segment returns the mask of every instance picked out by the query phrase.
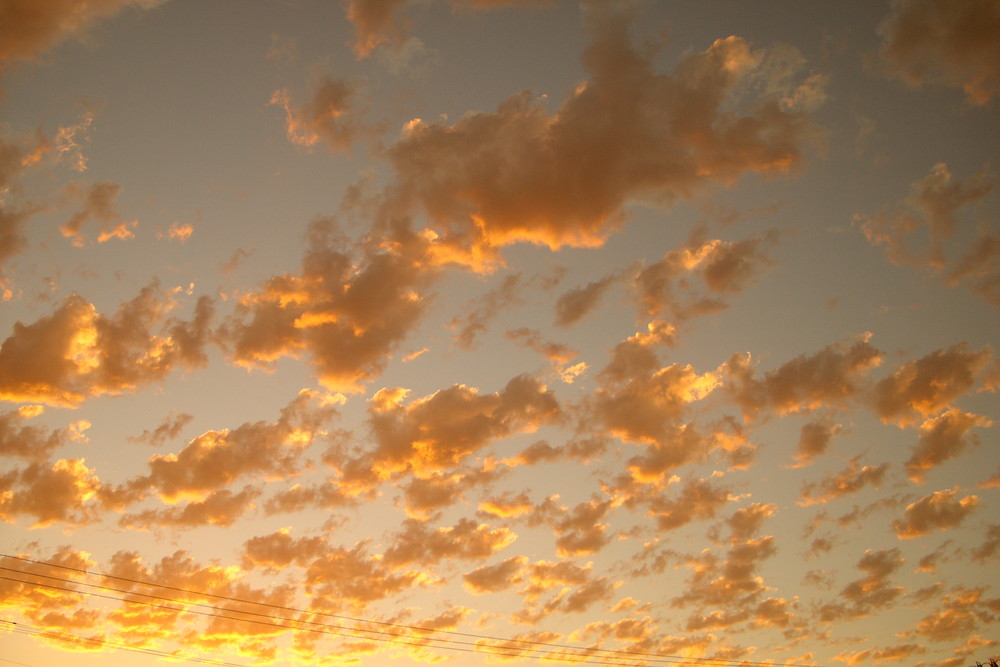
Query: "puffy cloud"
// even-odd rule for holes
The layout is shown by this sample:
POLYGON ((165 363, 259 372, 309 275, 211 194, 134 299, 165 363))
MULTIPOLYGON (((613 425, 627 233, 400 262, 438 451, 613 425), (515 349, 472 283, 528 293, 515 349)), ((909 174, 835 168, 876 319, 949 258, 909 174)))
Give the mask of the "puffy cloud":
POLYGON ((354 109, 359 92, 357 83, 347 80, 336 80, 328 76, 324 76, 316 83, 312 98, 305 105, 293 106, 289 91, 285 89, 278 89, 272 96, 270 102, 283 108, 286 116, 286 131, 288 140, 293 144, 306 148, 310 148, 322 142, 333 152, 341 152, 349 150, 355 141, 366 136, 373 136, 374 130, 365 126, 354 109))
POLYGON ((726 309, 723 295, 738 293, 754 282, 772 264, 763 244, 776 242, 773 234, 734 242, 717 239, 705 239, 703 230, 696 230, 692 238, 682 247, 667 252, 662 259, 642 268, 634 279, 634 285, 646 316, 653 316, 670 313, 677 321, 726 309), (706 291, 702 293, 694 291, 693 278, 699 279, 706 291))
POLYGON ((936 491, 907 506, 902 519, 895 520, 892 525, 898 539, 909 539, 923 536, 935 530, 947 530, 956 526, 974 510, 978 503, 978 496, 970 495, 957 500, 958 488, 954 489, 936 491))
POLYGON ((659 494, 650 500, 648 514, 656 518, 659 530, 671 530, 687 524, 695 520, 707 520, 713 518, 719 509, 732 499, 728 489, 712 485, 707 480, 700 479, 687 481, 676 498, 668 499, 659 494))
POLYGON ((894 422, 902 426, 909 425, 918 419, 918 415, 925 418, 946 408, 955 400, 975 385, 976 378, 993 358, 993 352, 988 346, 977 350, 970 350, 964 342, 942 349, 938 349, 918 359, 907 362, 891 375, 881 380, 875 385, 873 395, 875 412, 885 422, 894 422))
POLYGON ((464 349, 472 349, 478 335, 486 332, 488 323, 501 314, 505 308, 522 303, 520 293, 525 287, 518 272, 505 276, 500 285, 474 300, 477 306, 466 317, 455 317, 448 326, 459 330, 454 340, 457 346, 464 349))
POLYGON ((311 560, 306 567, 303 582, 306 590, 312 597, 314 609, 336 610, 346 607, 355 610, 361 610, 371 603, 397 594, 411 587, 422 579, 422 573, 410 570, 397 572, 388 567, 381 559, 367 552, 365 545, 359 544, 349 549, 341 547, 328 547, 317 557, 311 560))
POLYGON ((118 211, 115 202, 122 189, 121 185, 108 181, 102 181, 91 186, 86 192, 82 192, 80 186, 71 187, 69 191, 71 196, 82 200, 84 206, 59 228, 64 237, 71 239, 74 246, 82 247, 86 241, 82 231, 83 225, 93 220, 100 224, 100 233, 97 238, 98 242, 102 243, 114 238, 125 240, 135 237, 132 231, 138 224, 138 220, 126 221, 118 211))
POLYGON ((40 415, 45 409, 39 405, 27 405, 15 410, 0 414, 0 456, 16 457, 31 461, 42 461, 47 460, 52 451, 69 441, 71 433, 69 429, 62 431, 51 430, 44 427, 25 423, 29 419, 40 415))
POLYGON ((139 436, 128 436, 128 441, 132 443, 145 443, 155 446, 161 446, 167 441, 176 438, 185 426, 193 420, 194 416, 184 413, 176 415, 172 414, 165 418, 162 423, 152 430, 145 429, 139 436))
POLYGON ((321 537, 292 538, 290 529, 282 529, 270 534, 251 538, 244 543, 242 560, 245 570, 261 567, 271 570, 281 570, 293 564, 303 566, 324 554, 331 546, 321 537))
POLYGON ((971 551, 971 559, 977 562, 985 563, 995 558, 1000 552, 1000 524, 992 524, 988 529, 985 538, 971 551))
MULTIPOLYGON (((282 409, 279 419, 273 422, 262 421, 245 423, 234 429, 210 430, 193 439, 178 453, 152 455, 148 463, 149 474, 129 481, 126 486, 130 492, 140 493, 153 488, 168 503, 184 497, 204 504, 213 493, 245 476, 258 475, 270 480, 288 478, 299 473, 302 465, 299 460, 302 452, 324 433, 324 428, 337 412, 330 401, 316 392, 303 389, 298 396, 282 409)), ((214 503, 233 502, 233 497, 216 495, 214 503)))
POLYGON ((376 444, 371 450, 357 458, 346 460, 342 467, 343 483, 363 489, 406 473, 421 477, 449 470, 496 439, 520 432, 529 432, 559 416, 560 408, 552 393, 538 381, 523 375, 510 380, 502 391, 482 395, 475 389, 461 384, 404 404, 407 390, 378 390, 370 401, 369 423, 376 444))
POLYGON ((882 55, 891 72, 912 85, 918 86, 924 83, 939 83, 962 89, 972 104, 985 106, 1000 91, 1000 10, 992 0, 958 0, 947 2, 925 2, 921 0, 901 0, 894 3, 892 12, 879 28, 885 40, 882 55))
POLYGON ((611 539, 606 533, 607 524, 601 522, 611 507, 611 501, 602 501, 595 499, 577 504, 553 524, 553 531, 557 537, 555 544, 558 555, 563 558, 595 553, 605 546, 611 539))
POLYGON ((160 4, 164 0, 55 0, 41 3, 30 0, 6 0, 0 12, 0 70, 19 60, 37 60, 42 54, 70 37, 81 35, 102 20, 111 18, 125 8, 136 8, 147 9, 160 4))
POLYGON ((525 567, 523 575, 526 584, 518 591, 525 604, 525 608, 512 615, 515 621, 526 624, 533 624, 545 617, 554 613, 579 613, 585 611, 595 603, 609 599, 620 583, 612 582, 605 577, 593 577, 592 564, 581 566, 567 560, 552 562, 542 560, 534 562, 525 567), (552 590, 558 590, 554 595, 548 595, 552 590))
POLYGON ((360 392, 364 383, 381 371, 393 350, 420 318, 424 310, 423 290, 431 277, 420 256, 419 247, 397 243, 364 249, 359 260, 353 259, 349 243, 341 237, 330 220, 320 219, 310 224, 301 275, 280 275, 272 277, 257 291, 242 295, 233 315, 227 319, 219 333, 234 362, 249 368, 270 369, 279 358, 307 353, 321 383, 333 391, 360 392))
POLYGON ((765 374, 761 380, 756 378, 748 356, 735 355, 722 366, 727 388, 743 411, 744 417, 751 419, 764 409, 771 409, 783 414, 814 410, 824 406, 841 407, 861 391, 861 383, 867 371, 881 363, 883 354, 869 344, 871 334, 865 334, 849 345, 837 343, 825 347, 811 356, 802 355, 765 374))
POLYGON ((74 406, 91 396, 129 392, 141 385, 160 380, 177 366, 189 368, 201 366, 205 360, 203 349, 209 338, 208 324, 213 314, 212 302, 204 297, 197 303, 193 320, 183 321, 166 317, 175 306, 173 291, 162 291, 154 284, 142 289, 133 300, 123 303, 112 317, 107 317, 97 312, 94 306, 78 295, 69 295, 55 312, 30 324, 15 323, 12 334, 0 345, 0 399, 11 401, 35 401, 51 405, 74 406))
POLYGON ((609 288, 620 278, 620 274, 611 274, 597 281, 592 282, 583 287, 570 290, 561 295, 556 302, 555 307, 556 314, 555 323, 559 326, 569 326, 579 321, 597 306, 600 300, 609 288))
POLYGON ((982 600, 983 587, 970 589, 958 587, 943 597, 936 610, 926 616, 917 623, 912 632, 916 637, 935 642, 947 641, 954 642, 974 636, 982 621, 990 618, 984 613, 992 601, 982 600))
MULTIPOLYGON (((757 573, 760 563, 774 555, 776 551, 773 537, 765 536, 760 538, 734 542, 727 552, 724 561, 707 551, 688 561, 687 566, 693 570, 684 592, 672 599, 671 604, 677 607, 696 606, 701 609, 710 608, 720 609, 724 614, 726 610, 741 610, 754 604, 766 589, 764 581, 757 573)), ((688 624, 698 625, 703 616, 695 611, 688 624)))
POLYGON ((866 575, 850 583, 841 590, 840 595, 841 600, 824 604, 818 609, 819 619, 824 622, 865 617, 877 610, 890 606, 904 592, 904 588, 892 586, 889 579, 893 573, 901 567, 904 562, 899 549, 877 550, 868 549, 855 566, 866 575))
MULTIPOLYGON (((405 17, 400 15, 410 0, 347 0, 346 15, 353 25, 356 33, 353 49, 358 58, 368 57, 378 46, 385 44, 396 51, 408 45, 409 20, 405 17)), ((453 10, 488 10, 509 7, 543 7, 552 5, 552 0, 449 0, 453 10)))
POLYGON ((815 458, 825 452, 833 436, 839 434, 841 430, 841 425, 820 420, 806 423, 801 428, 795 456, 797 468, 811 463, 815 458))
POLYGON ((905 466, 910 480, 917 482, 922 481, 927 471, 960 454, 970 442, 974 445, 979 445, 979 437, 970 432, 976 427, 987 428, 993 425, 990 419, 954 408, 950 408, 938 416, 926 419, 920 426, 918 442, 905 466))
POLYGON ((177 528, 186 528, 210 525, 225 527, 230 526, 247 511, 254 508, 253 500, 261 494, 260 489, 247 485, 241 492, 235 493, 228 489, 221 489, 210 492, 203 500, 186 503, 182 506, 176 506, 158 510, 148 510, 123 515, 119 521, 121 527, 134 530, 146 530, 164 527, 177 528))
MULTIPOLYGON (((665 201, 688 197, 704 183, 730 183, 746 172, 785 172, 801 162, 803 146, 812 139, 806 113, 761 83, 775 54, 756 50, 736 36, 718 40, 705 51, 687 56, 671 75, 655 73, 649 58, 630 45, 628 17, 595 9, 587 21, 594 37, 582 60, 591 77, 551 116, 527 91, 505 100, 494 113, 470 113, 453 124, 410 121, 399 141, 386 153, 396 171, 400 197, 418 203, 430 217, 436 244, 457 249, 453 256, 484 256, 509 243, 530 242, 552 247, 598 245, 625 220, 624 205, 631 198, 665 201), (736 99, 748 91, 759 93, 748 101, 736 99)), ((747 271, 735 255, 717 265, 710 275, 714 288, 724 291, 747 271)), ((797 85, 785 79, 785 92, 797 85)))
POLYGON ((817 503, 825 503, 859 491, 868 485, 880 486, 889 467, 888 462, 876 466, 860 465, 860 455, 851 459, 849 467, 838 473, 826 475, 821 481, 807 483, 803 485, 798 504, 803 505, 809 505, 817 503))
POLYGON ((507 528, 492 529, 487 525, 463 518, 453 525, 430 530, 424 522, 411 519, 404 521, 403 530, 391 537, 391 544, 384 552, 382 561, 393 570, 416 566, 423 568, 433 565, 444 559, 484 560, 513 543, 517 536, 507 528))
POLYGON ((42 528, 57 522, 72 526, 84 525, 95 521, 98 515, 96 503, 88 503, 97 493, 101 487, 99 479, 82 459, 60 459, 52 463, 39 461, 32 462, 23 469, 10 471, 0 476, 0 518, 9 523, 13 523, 21 516, 31 517, 34 521, 31 528, 42 528))
POLYGON ((464 575, 463 580, 468 588, 474 593, 481 594, 499 592, 510 588, 522 581, 522 574, 528 561, 527 556, 513 556, 495 565, 482 566, 464 575))
POLYGON ((892 210, 880 212, 873 217, 859 215, 855 218, 868 241, 883 248, 889 260, 898 265, 913 265, 942 276, 946 284, 955 286, 971 278, 970 289, 992 303, 1000 303, 1000 293, 997 286, 997 241, 994 222, 987 220, 981 224, 976 237, 970 241, 956 234, 962 223, 959 213, 970 205, 985 198, 994 190, 997 176, 986 168, 964 180, 954 180, 946 163, 936 163, 929 174, 911 185, 909 195, 892 210), (959 258, 949 257, 960 252, 959 258), (920 241, 914 244, 917 233, 920 241))

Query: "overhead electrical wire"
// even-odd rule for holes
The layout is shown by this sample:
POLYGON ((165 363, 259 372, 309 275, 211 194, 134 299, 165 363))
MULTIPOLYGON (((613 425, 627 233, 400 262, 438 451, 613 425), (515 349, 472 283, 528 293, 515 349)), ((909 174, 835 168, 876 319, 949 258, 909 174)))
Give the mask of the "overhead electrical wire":
MULTIPOLYGON (((161 596, 1 566, 2 570, 129 595, 134 595, 182 605, 203 607, 216 612, 222 611, 267 619, 237 618, 199 610, 174 607, 141 600, 133 600, 0 576, 1 579, 92 596, 229 620, 248 622, 295 630, 373 641, 421 646, 436 649, 483 653, 511 657, 538 658, 599 665, 635 665, 643 663, 627 662, 602 662, 602 660, 638 660, 647 663, 717 665, 722 666, 773 667, 779 663, 731 659, 693 657, 627 650, 603 649, 535 640, 508 638, 360 618, 249 600, 155 583, 1 553, 0 557, 143 586, 271 609, 424 633, 466 637, 478 640, 473 642, 429 636, 421 637, 411 634, 351 626, 351 627, 217 606, 171 597, 161 596), (301 625, 291 626, 270 621, 282 621, 301 625), (402 641, 401 637, 418 641, 402 641), (498 645, 485 642, 506 644, 498 645)), ((784 667, 817 667, 793 663, 780 663, 784 667)))
MULTIPOLYGON (((0 624, 11 625, 11 631, 20 634, 75 643, 100 645, 112 648, 141 653, 161 657, 166 657, 204 664, 215 665, 223 667, 246 667, 241 664, 215 659, 188 655, 181 652, 175 652, 115 642, 93 637, 87 637, 49 630, 23 623, 4 620, 0 620, 0 624)), ((26 664, 14 662, 14 664, 26 664)))

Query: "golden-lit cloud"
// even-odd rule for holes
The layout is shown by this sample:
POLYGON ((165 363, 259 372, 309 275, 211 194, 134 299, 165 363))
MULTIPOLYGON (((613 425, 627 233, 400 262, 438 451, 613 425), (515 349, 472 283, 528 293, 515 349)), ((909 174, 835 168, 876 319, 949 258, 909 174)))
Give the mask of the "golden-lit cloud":
POLYGON ((300 275, 286 274, 270 277, 259 290, 242 296, 234 312, 223 325, 220 335, 235 363, 250 368, 270 369, 277 360, 286 356, 297 357, 306 352, 321 384, 334 391, 358 392, 366 382, 383 368, 392 352, 423 314, 426 288, 431 275, 418 256, 410 256, 411 248, 364 249, 359 258, 354 258, 351 246, 339 233, 330 220, 318 219, 311 224, 300 275))
POLYGON ((857 215, 855 220, 870 243, 883 248, 888 259, 896 265, 914 265, 942 278, 945 284, 953 286, 965 283, 970 290, 994 305, 1000 304, 1000 294, 997 287, 999 244, 996 227, 997 220, 988 218, 977 225, 975 237, 970 240, 962 228, 969 225, 964 211, 991 194, 995 188, 997 175, 984 168, 963 181, 954 179, 946 163, 936 163, 925 177, 911 184, 909 196, 891 210, 880 212, 873 216, 857 215))
POLYGON ((979 499, 974 495, 968 495, 958 499, 958 488, 936 491, 907 506, 902 518, 894 521, 892 525, 898 539, 908 539, 920 537, 936 530, 947 530, 953 528, 963 521, 977 506, 979 499))
POLYGON ((827 622, 866 617, 878 610, 891 605, 904 593, 904 588, 892 585, 890 577, 905 563, 898 548, 882 550, 868 549, 855 566, 865 574, 862 578, 852 581, 840 591, 839 600, 821 605, 818 611, 820 621, 827 622))
POLYGON ((0 346, 0 398, 11 401, 32 401, 58 406, 77 405, 89 396, 130 392, 142 385, 160 380, 176 367, 191 368, 204 364, 204 348, 208 341, 208 326, 213 314, 212 302, 205 297, 197 302, 193 319, 185 322, 168 316, 175 305, 173 292, 151 285, 142 289, 135 298, 122 304, 113 316, 104 316, 80 295, 71 295, 51 314, 29 324, 15 323, 13 332, 0 346))
POLYGON ((135 8, 148 9, 159 4, 165 0, 103 0, 96 2, 89 0, 57 0, 41 3, 30 0, 8 0, 4 7, 4 19, 0 34, 0 69, 10 66, 18 61, 34 61, 47 51, 70 37, 79 37, 100 21, 111 18, 125 8, 135 8))
POLYGON ((892 422, 905 426, 932 415, 951 406, 951 402, 957 399, 974 387, 978 376, 994 358, 993 350, 987 346, 973 351, 963 342, 941 349, 935 350, 920 358, 906 362, 891 375, 880 380, 873 388, 874 408, 877 415, 885 422, 892 422))
POLYGON ((875 466, 861 465, 859 456, 852 459, 847 468, 835 474, 828 475, 818 482, 808 482, 803 485, 799 505, 809 505, 817 503, 825 503, 859 491, 868 485, 879 486, 885 477, 889 467, 887 463, 875 466))
POLYGON ((99 224, 100 230, 97 240, 102 243, 114 238, 125 240, 134 238, 133 230, 138 224, 138 220, 126 221, 118 211, 115 201, 122 190, 119 184, 108 181, 103 181, 93 185, 84 193, 80 187, 71 188, 70 195, 81 200, 84 206, 60 227, 63 236, 70 239, 74 246, 83 247, 87 241, 82 231, 83 225, 93 220, 99 224))
POLYGON ((12 470, 0 476, 0 518, 12 524, 21 516, 32 518, 31 528, 43 528, 55 522, 71 525, 82 525, 96 520, 98 509, 95 503, 88 503, 101 487, 100 481, 82 458, 76 459, 59 459, 55 461, 35 461, 20 469, 12 470))
POLYGON ((893 9, 880 28, 885 41, 881 54, 891 72, 912 85, 919 86, 925 83, 938 83, 962 89, 971 104, 986 105, 1000 92, 1000 39, 997 29, 1000 25, 1000 10, 991 0, 960 0, 944 3, 928 3, 917 0, 904 0, 893 4, 893 9))
POLYGON ((306 148, 310 148, 322 142, 332 152, 348 151, 356 140, 370 134, 370 130, 362 124, 355 109, 358 95, 358 87, 356 83, 346 80, 337 80, 325 75, 316 84, 311 100, 302 106, 293 106, 290 92, 286 89, 278 89, 271 97, 270 103, 282 107, 286 115, 286 131, 288 140, 293 144, 306 148))
POLYGON ((345 483, 363 488, 406 474, 423 477, 452 468, 496 439, 520 432, 530 432, 560 416, 559 406, 552 393, 542 384, 527 376, 518 376, 507 383, 503 390, 490 394, 483 394, 461 384, 404 404, 406 391, 379 390, 371 400, 369 421, 375 444, 368 454, 343 462, 342 473, 345 483))
POLYGON ((734 356, 722 366, 726 380, 726 387, 742 410, 745 418, 752 418, 762 411, 774 411, 780 414, 793 413, 825 407, 841 407, 860 393, 869 370, 880 365, 883 353, 869 344, 870 334, 865 334, 849 344, 837 343, 825 347, 813 355, 802 355, 765 374, 762 379, 757 379, 749 356, 734 356))
MULTIPOLYGON (((400 195, 419 204, 429 216, 438 244, 457 247, 476 256, 510 243, 529 242, 555 247, 597 247, 625 221, 624 203, 635 198, 664 202, 688 197, 706 183, 731 183, 747 172, 769 173, 789 171, 801 161, 804 148, 813 138, 806 112, 783 100, 787 95, 764 93, 735 112, 722 110, 749 78, 765 76, 773 53, 754 49, 738 36, 718 40, 703 52, 689 55, 672 74, 656 74, 647 56, 630 45, 628 18, 610 11, 596 10, 587 20, 593 39, 582 60, 591 77, 552 115, 528 92, 506 99, 495 112, 470 113, 454 123, 414 121, 408 124, 401 139, 387 151, 396 173, 400 195)), ((719 258, 706 275, 715 290, 725 291, 753 265, 737 260, 737 254, 754 251, 741 248, 719 258)))
POLYGON ((959 455, 970 443, 974 446, 979 444, 979 437, 970 431, 974 428, 987 428, 992 426, 992 421, 984 417, 963 411, 957 408, 949 408, 940 415, 926 419, 919 427, 919 438, 912 455, 905 465, 910 479, 917 482, 922 481, 927 471, 959 455))

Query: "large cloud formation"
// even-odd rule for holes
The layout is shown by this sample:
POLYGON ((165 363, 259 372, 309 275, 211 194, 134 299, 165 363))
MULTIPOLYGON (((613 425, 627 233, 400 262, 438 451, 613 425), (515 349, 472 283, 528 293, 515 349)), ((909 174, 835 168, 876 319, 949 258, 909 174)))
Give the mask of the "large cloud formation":
POLYGON ((745 173, 781 173, 800 164, 805 146, 815 138, 806 111, 822 97, 820 79, 789 76, 788 68, 773 67, 775 60, 801 65, 801 57, 783 50, 759 50, 735 36, 717 40, 705 51, 687 56, 672 74, 657 74, 649 57, 630 45, 628 15, 594 10, 588 21, 593 39, 582 60, 590 76, 553 115, 527 91, 506 99, 495 112, 470 113, 453 124, 412 120, 387 155, 397 173, 398 196, 417 203, 429 216, 441 254, 448 259, 474 264, 489 259, 500 245, 525 241, 552 246, 597 246, 626 219, 625 202, 636 198, 664 202, 687 197, 707 183, 731 183, 745 173))
POLYGON ((918 86, 924 83, 939 83, 963 89, 970 103, 981 106, 989 103, 1000 91, 1000 7, 992 0, 902 0, 894 3, 892 12, 881 27, 885 42, 882 54, 891 72, 901 77, 909 84, 918 86))

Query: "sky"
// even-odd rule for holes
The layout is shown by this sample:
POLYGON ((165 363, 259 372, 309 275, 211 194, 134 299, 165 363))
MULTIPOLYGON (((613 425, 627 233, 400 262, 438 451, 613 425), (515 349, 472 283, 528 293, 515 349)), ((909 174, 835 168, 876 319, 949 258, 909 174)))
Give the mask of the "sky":
POLYGON ((1000 98, 1000 4, 994 0, 608 2, 497 0, 0 0, 0 660, 9 665, 405 665, 657 664, 960 667, 1000 654, 1000 336, 1000 98))

